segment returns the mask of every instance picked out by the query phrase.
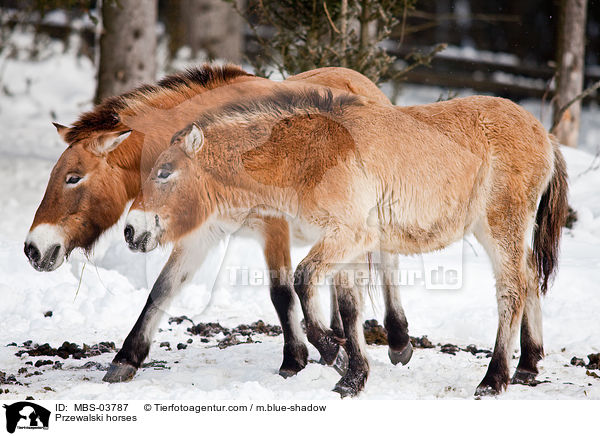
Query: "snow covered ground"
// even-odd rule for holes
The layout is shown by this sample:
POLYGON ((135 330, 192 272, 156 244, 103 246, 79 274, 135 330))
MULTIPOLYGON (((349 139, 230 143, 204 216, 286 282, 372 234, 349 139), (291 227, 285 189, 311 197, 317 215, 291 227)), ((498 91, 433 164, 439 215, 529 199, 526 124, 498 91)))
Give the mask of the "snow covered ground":
MULTIPOLYGON (((59 347, 64 341, 92 344, 113 340, 119 347, 135 321, 147 297, 148 290, 168 255, 167 250, 146 255, 130 253, 124 245, 120 224, 102 238, 89 262, 78 251, 54 273, 34 272, 23 254, 23 241, 42 195, 52 166, 64 148, 50 122, 70 123, 83 110, 89 108, 94 86, 94 68, 89 60, 55 50, 53 55, 38 64, 14 59, 5 64, 1 83, 9 92, 0 99, 0 278, 0 370, 23 384, 0 385, 9 391, 0 398, 73 399, 338 399, 331 390, 339 377, 333 369, 312 362, 298 375, 286 381, 276 374, 281 360, 282 337, 254 336, 258 342, 219 349, 215 340, 203 344, 197 338, 182 351, 174 345, 188 341, 187 324, 167 324, 167 317, 185 315, 197 322, 214 321, 228 327, 260 320, 276 325, 277 319, 265 285, 233 286, 228 283, 230 268, 245 267, 250 271, 266 268, 256 242, 234 237, 218 248, 171 307, 152 346, 149 360, 164 361, 169 369, 144 368, 131 383, 112 385, 102 382, 103 370, 79 368, 89 360, 105 365, 114 357, 110 353, 84 360, 66 359, 62 369, 39 368, 40 374, 27 377, 18 370, 44 357, 15 356, 16 348, 5 345, 27 341, 59 347), (173 351, 158 347, 162 341, 170 341, 173 351)), ((537 387, 511 386, 501 399, 600 399, 600 381, 587 374, 585 368, 569 365, 573 356, 583 357, 600 351, 600 287, 600 170, 594 157, 600 145, 600 108, 585 110, 580 150, 564 149, 571 181, 570 202, 580 217, 573 230, 565 231, 559 275, 543 304, 546 357, 541 364, 540 382, 537 387)), ((482 248, 472 237, 441 252, 401 260, 406 270, 453 269, 460 271, 463 285, 454 290, 433 290, 417 285, 403 287, 403 301, 413 336, 427 335, 434 344, 450 342, 464 348, 470 344, 490 350, 495 337, 497 316, 491 267, 482 248)), ((404 399, 471 398, 490 361, 462 351, 455 356, 441 353, 439 348, 416 351, 407 367, 394 367, 388 360, 386 347, 368 346, 372 372, 361 399, 404 399)), ((408 86, 396 103, 404 105, 435 101, 444 90, 408 86)), ((382 320, 383 308, 376 290, 373 304, 366 298, 365 318, 382 320)), ((526 102, 525 106, 539 117, 539 102, 526 102)), ((293 259, 297 263, 308 249, 294 249, 293 259)), ((328 292, 322 291, 323 308, 328 308, 328 292)), ((310 347, 310 359, 318 359, 316 351, 310 347)))

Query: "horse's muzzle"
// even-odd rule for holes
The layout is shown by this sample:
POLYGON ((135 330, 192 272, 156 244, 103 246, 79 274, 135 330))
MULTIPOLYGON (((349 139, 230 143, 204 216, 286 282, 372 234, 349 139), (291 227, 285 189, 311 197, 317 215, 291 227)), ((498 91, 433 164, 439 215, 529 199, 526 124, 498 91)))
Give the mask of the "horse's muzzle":
POLYGON ((162 229, 160 225, 160 219, 157 214, 138 210, 132 210, 128 214, 124 230, 124 237, 130 250, 137 252, 147 252, 151 251, 157 247, 162 233, 162 229))
POLYGON ((43 256, 42 255, 34 243, 30 242, 25 244, 24 251, 31 265, 38 271, 52 271, 58 266, 57 263, 58 258, 61 251, 61 244, 55 244, 47 249, 43 256))
POLYGON ((136 238, 135 231, 133 227, 134 226, 127 224, 124 230, 124 236, 129 248, 133 251, 147 252, 148 247, 148 243, 151 238, 151 234, 148 230, 144 232, 136 238))

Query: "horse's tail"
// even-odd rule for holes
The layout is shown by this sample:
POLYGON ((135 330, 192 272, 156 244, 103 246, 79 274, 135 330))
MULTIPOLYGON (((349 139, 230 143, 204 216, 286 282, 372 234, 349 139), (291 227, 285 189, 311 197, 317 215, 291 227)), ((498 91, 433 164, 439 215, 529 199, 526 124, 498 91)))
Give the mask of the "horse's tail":
POLYGON ((568 210, 567 194, 568 188, 566 165, 556 137, 550 134, 549 138, 553 148, 554 158, 554 167, 552 176, 548 185, 540 200, 536 216, 536 226, 533 238, 533 254, 542 293, 546 294, 549 279, 553 276, 557 268, 560 237, 567 218, 568 210))

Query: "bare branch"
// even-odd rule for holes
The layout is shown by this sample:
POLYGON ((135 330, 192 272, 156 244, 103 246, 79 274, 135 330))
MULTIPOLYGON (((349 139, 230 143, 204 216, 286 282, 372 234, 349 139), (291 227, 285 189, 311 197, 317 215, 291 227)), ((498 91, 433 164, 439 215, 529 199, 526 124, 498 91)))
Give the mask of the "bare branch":
POLYGON ((398 46, 401 46, 403 42, 405 34, 406 23, 408 10, 408 0, 404 0, 404 7, 401 25, 400 36, 399 43, 398 41, 398 46))
POLYGON ((579 94, 573 98, 554 113, 553 118, 553 123, 549 133, 554 133, 558 127, 566 111, 575 103, 587 97, 597 90, 600 86, 600 80, 599 80, 579 94))
POLYGON ((335 32, 339 34, 341 33, 340 31, 335 25, 331 17, 327 7, 326 1, 324 1, 323 4, 324 9, 328 20, 332 28, 335 32))
MULTIPOLYGON (((520 19, 519 15, 505 14, 494 14, 476 13, 470 15, 470 19, 478 21, 495 22, 518 22, 520 19)), ((440 14, 430 13, 414 9, 407 13, 409 17, 420 18, 435 21, 455 21, 459 19, 459 15, 454 13, 440 14)))
POLYGON ((392 75, 391 79, 397 79, 405 75, 417 67, 423 65, 429 65, 434 56, 445 49, 447 46, 447 44, 443 43, 435 46, 430 52, 425 55, 420 55, 415 57, 415 62, 414 62, 403 69, 399 71, 392 75))

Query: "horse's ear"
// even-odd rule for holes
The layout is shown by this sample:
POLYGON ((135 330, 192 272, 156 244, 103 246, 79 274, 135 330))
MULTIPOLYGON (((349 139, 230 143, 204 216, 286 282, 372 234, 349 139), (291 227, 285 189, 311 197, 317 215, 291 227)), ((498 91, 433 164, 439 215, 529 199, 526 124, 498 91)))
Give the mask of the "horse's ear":
POLYGON ((127 131, 113 132, 101 135, 98 139, 92 151, 96 154, 100 156, 106 155, 116 149, 124 140, 128 138, 132 131, 133 130, 125 130, 127 131))
POLYGON ((69 127, 54 122, 52 123, 57 130, 58 133, 65 142, 66 142, 66 136, 70 129, 69 127))
POLYGON ((201 128, 194 123, 191 127, 190 131, 186 135, 181 143, 183 150, 189 157, 193 157, 200 151, 204 144, 204 135, 201 128))

